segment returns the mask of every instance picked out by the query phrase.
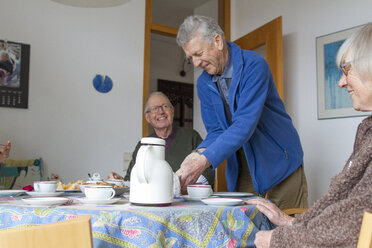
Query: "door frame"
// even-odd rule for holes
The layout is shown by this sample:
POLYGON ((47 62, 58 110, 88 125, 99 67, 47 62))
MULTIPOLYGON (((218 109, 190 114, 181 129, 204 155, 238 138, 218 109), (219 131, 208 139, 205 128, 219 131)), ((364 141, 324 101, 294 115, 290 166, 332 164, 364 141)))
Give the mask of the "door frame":
MULTIPOLYGON (((178 28, 173 27, 152 22, 152 6, 153 0, 146 0, 145 18, 144 53, 144 58, 143 81, 143 96, 142 113, 144 112, 145 104, 146 100, 150 94, 149 89, 150 60, 150 56, 151 52, 150 48, 151 40, 151 33, 155 33, 171 37, 176 37, 178 32, 178 28)), ((218 0, 218 8, 219 24, 225 33, 226 40, 229 41, 230 39, 230 0, 218 0)), ((148 131, 149 129, 147 121, 142 117, 142 137, 148 136, 148 131)))

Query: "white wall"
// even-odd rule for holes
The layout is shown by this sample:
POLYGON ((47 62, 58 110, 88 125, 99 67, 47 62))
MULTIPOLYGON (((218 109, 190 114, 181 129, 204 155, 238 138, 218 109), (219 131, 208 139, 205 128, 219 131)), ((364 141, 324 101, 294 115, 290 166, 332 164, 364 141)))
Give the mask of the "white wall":
POLYGON ((184 77, 180 76, 180 72, 183 67, 185 55, 183 51, 177 44, 175 38, 171 37, 164 36, 156 34, 152 34, 151 39, 151 45, 150 68, 150 87, 149 85, 150 92, 157 91, 157 80, 160 79, 168 80, 187 83, 193 83, 193 73, 192 66, 185 68, 188 71, 184 77))
POLYGON ((310 195, 309 199, 311 204, 318 199, 327 191, 331 177, 340 171, 352 150, 357 126, 364 117, 345 118, 326 120, 317 120, 317 113, 316 43, 315 38, 372 21, 372 1, 364 0, 349 1, 345 0, 315 0, 311 1, 285 0, 278 1, 264 0, 257 1, 251 0, 231 0, 231 38, 234 40, 279 16, 283 17, 284 92, 287 110, 292 117, 301 139, 305 155, 304 160, 310 195))
POLYGON ((48 174, 57 172, 63 180, 87 179, 87 173, 100 172, 105 178, 110 171, 122 171, 123 151, 131 151, 141 136, 142 110, 143 62, 145 0, 132 0, 121 6, 109 8, 94 9, 70 7, 46 0, 1 0, 2 13, 0 17, 0 39, 30 44, 31 48, 29 91, 29 109, 0 108, 0 118, 1 122, 0 137, 1 143, 11 140, 13 144, 11 154, 12 158, 42 157, 48 174), (106 94, 99 93, 92 88, 92 80, 97 73, 109 75, 114 83, 113 90, 106 94))

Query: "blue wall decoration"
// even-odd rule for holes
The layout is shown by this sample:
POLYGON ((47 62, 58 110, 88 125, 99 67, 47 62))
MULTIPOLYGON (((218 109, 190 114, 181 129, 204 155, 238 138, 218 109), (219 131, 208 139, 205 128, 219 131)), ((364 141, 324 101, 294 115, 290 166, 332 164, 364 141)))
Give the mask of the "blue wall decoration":
POLYGON ((93 81, 93 85, 94 87, 98 92, 105 93, 109 92, 112 88, 113 87, 113 83, 110 77, 108 76, 103 76, 99 74, 98 74, 94 77, 93 81))

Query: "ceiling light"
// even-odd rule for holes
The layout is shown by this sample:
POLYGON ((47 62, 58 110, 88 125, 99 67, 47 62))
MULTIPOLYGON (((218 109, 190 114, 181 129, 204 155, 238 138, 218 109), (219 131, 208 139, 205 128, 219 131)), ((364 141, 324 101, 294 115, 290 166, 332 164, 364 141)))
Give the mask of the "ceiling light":
POLYGON ((52 1, 63 4, 76 7, 95 8, 101 8, 118 6, 123 4, 129 1, 130 0, 52 0, 52 1))

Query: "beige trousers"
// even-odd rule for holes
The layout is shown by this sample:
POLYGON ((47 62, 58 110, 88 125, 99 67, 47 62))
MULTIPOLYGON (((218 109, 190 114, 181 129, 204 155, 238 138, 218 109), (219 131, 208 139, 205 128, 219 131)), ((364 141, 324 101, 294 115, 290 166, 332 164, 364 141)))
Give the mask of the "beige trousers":
MULTIPOLYGON (((303 166, 301 166, 296 170, 284 180, 280 183, 268 191, 265 195, 261 195, 262 197, 266 197, 278 206, 281 210, 291 208, 308 208, 308 193, 306 177, 305 175, 303 166)), ((248 165, 245 156, 243 149, 239 149, 239 151, 237 152, 239 164, 239 173, 236 191, 241 192, 250 192, 259 195, 254 189, 248 165)))

